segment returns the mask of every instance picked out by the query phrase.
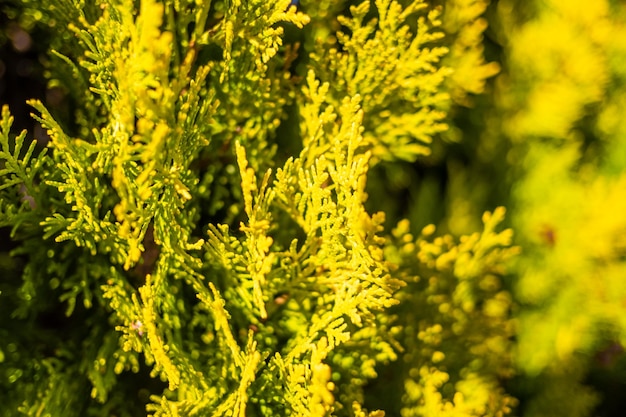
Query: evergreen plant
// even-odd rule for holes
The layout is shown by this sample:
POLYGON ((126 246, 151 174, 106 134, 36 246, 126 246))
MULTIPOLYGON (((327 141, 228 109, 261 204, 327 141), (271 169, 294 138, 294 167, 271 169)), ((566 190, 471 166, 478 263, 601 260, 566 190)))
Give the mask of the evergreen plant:
MULTIPOLYGON (((626 96, 623 66, 626 44, 612 33, 623 30, 626 8, 617 1, 600 0, 583 8, 577 1, 461 0, 301 0, 25 0, 2 5, 5 16, 46 46, 41 58, 49 96, 28 100, 39 133, 16 130, 9 106, 3 105, 0 123, 0 318, 0 416, 267 416, 530 416, 591 416, 595 410, 609 416, 612 409, 600 400, 613 389, 593 378, 620 378, 621 346, 626 345, 623 275, 626 270, 626 126, 619 116, 626 96)), ((16 42, 9 27, 2 35, 4 43, 16 42)))

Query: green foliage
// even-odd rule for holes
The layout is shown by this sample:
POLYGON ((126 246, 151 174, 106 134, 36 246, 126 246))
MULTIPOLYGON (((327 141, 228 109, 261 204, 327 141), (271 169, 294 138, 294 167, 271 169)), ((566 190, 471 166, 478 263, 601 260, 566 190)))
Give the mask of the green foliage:
POLYGON ((425 19, 414 14, 427 6, 419 1, 405 9, 395 2, 377 2, 378 19, 367 17, 368 2, 351 9, 351 17, 336 17, 347 31, 338 35, 342 49, 317 47, 302 87, 290 67, 296 48, 283 42, 285 27, 301 28, 310 18, 286 2, 143 2, 101 2, 94 7, 65 1, 37 10, 40 20, 66 25, 73 35, 67 46, 55 40, 50 55, 50 86, 60 86, 79 109, 70 120, 61 120, 38 100, 29 101, 50 139, 47 150, 32 159, 35 143, 21 156, 24 132, 9 146, 11 122, 6 107, 3 114, 3 225, 11 225, 13 240, 19 245, 12 253, 28 258, 18 292, 23 300, 12 313, 31 324, 30 330, 2 349, 16 353, 5 357, 14 371, 4 385, 11 388, 12 408, 28 415, 133 413, 122 404, 138 394, 150 415, 363 415, 364 385, 376 375, 375 365, 395 360, 401 348, 385 312, 400 301, 395 294, 405 283, 393 275, 384 254, 383 213, 371 215, 365 210, 367 171, 376 158, 411 158, 426 151, 431 135, 444 128, 440 106, 448 97, 438 89, 449 70, 437 65, 446 48, 428 45, 444 36, 430 28, 439 25, 434 10, 425 19), (55 336, 52 351, 42 348, 31 356, 15 352, 15 343, 29 344, 42 318, 64 306, 59 322, 71 328, 67 343, 55 336), (289 140, 301 140, 301 153, 276 164, 275 130, 285 118, 300 120, 299 132, 289 140), (123 390, 134 374, 146 375, 164 384, 144 382, 138 389, 123 390), (72 393, 89 388, 93 401, 80 402, 72 393), (28 362, 39 383, 22 376, 28 362), (371 75, 371 69, 387 63, 384 74, 371 75), (418 30, 396 24, 416 20, 418 30), (388 49, 393 55, 378 57, 376 49, 388 49), (35 245, 32 239, 43 239, 45 245, 35 245))
POLYGON ((597 375, 602 374, 605 380, 621 379, 622 347, 624 343, 622 278, 624 270, 623 218, 624 164, 614 162, 623 158, 624 142, 621 119, 614 111, 623 104, 623 70, 624 42, 620 35, 625 17, 623 6, 609 1, 594 2, 592 6, 582 2, 553 0, 530 2, 504 1, 494 11, 494 37, 504 46, 503 75, 495 85, 492 101, 483 104, 485 117, 476 126, 484 125, 475 158, 483 161, 457 177, 461 187, 451 191, 450 196, 474 207, 463 211, 479 211, 487 197, 481 192, 459 198, 458 189, 473 187, 485 165, 502 178, 517 242, 524 248, 515 265, 517 278, 511 290, 518 303, 515 360, 520 375, 515 383, 526 416, 612 415, 616 412, 606 405, 620 388, 597 382, 597 375))
POLYGON ((407 349, 400 368, 395 371, 403 373, 404 381, 401 412, 403 416, 440 415, 450 416, 501 415, 509 413, 516 401, 504 392, 498 381, 512 376, 511 338, 514 334, 515 326, 509 315, 512 304, 511 296, 502 286, 505 262, 520 251, 518 247, 511 247, 512 230, 508 229, 497 233, 496 228, 504 216, 504 208, 499 208, 494 212, 483 215, 484 228, 482 232, 462 237, 458 243, 449 235, 433 238, 435 227, 431 225, 423 229, 417 239, 410 233, 408 221, 401 221, 393 231, 393 239, 387 246, 388 257, 398 263, 397 273, 404 277, 408 284, 396 313, 405 323, 403 346, 407 349))
POLYGON ((311 56, 312 65, 321 80, 329 83, 333 106, 338 106, 345 96, 361 95, 363 100, 364 122, 364 137, 375 159, 393 160, 399 158, 413 161, 417 156, 429 153, 428 145, 433 135, 446 129, 442 108, 448 100, 448 94, 440 88, 451 69, 440 65, 440 59, 449 51, 445 46, 436 44, 444 35, 442 31, 436 29, 441 25, 439 9, 431 9, 426 16, 418 17, 416 33, 412 32, 408 22, 410 16, 428 7, 425 2, 411 2, 408 7, 403 8, 400 3, 389 0, 377 0, 375 4, 378 17, 369 19, 370 3, 365 2, 350 8, 351 17, 341 16, 337 19, 342 28, 336 35, 338 45, 329 48, 322 44, 311 56))
POLYGON ((46 31, 49 50, 42 58, 49 89, 58 92, 60 100, 29 99, 33 118, 43 129, 33 141, 26 131, 16 134, 8 106, 3 106, 0 124, 0 230, 9 242, 0 247, 0 416, 405 416, 504 416, 517 406, 524 415, 590 415, 602 397, 585 384, 601 359, 613 366, 612 347, 625 345, 623 311, 624 217, 624 128, 621 117, 624 46, 594 24, 594 18, 619 31, 625 15, 623 7, 599 2, 584 13, 562 1, 532 2, 521 16, 510 15, 517 1, 450 0, 441 2, 381 0, 356 2, 330 1, 153 0, 27 1, 7 6, 5 14, 30 31, 46 31), (584 35, 568 29, 563 16, 575 18, 584 35), (403 187, 409 197, 403 201, 387 197, 403 187), (554 34, 537 49, 546 27, 554 34), (573 43, 579 45, 580 57, 567 52, 573 43), (428 209, 441 223, 429 225, 428 209), (562 62, 566 76, 556 77, 562 62), (488 80, 502 70, 497 83, 488 80))

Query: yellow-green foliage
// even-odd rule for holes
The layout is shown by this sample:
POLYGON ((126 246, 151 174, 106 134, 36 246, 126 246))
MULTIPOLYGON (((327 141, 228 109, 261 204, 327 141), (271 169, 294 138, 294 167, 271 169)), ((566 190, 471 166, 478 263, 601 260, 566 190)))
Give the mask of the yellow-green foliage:
POLYGON ((525 415, 590 416, 601 396, 584 383, 606 349, 626 344, 625 295, 626 129, 621 113, 626 102, 623 37, 626 8, 616 2, 451 0, 297 1, 235 0, 26 0, 12 3, 6 13, 32 31, 47 33, 49 49, 43 57, 48 85, 62 96, 60 107, 33 97, 29 104, 48 138, 13 132, 10 108, 3 106, 0 124, 0 230, 9 242, 0 247, 0 416, 370 416, 502 416, 519 412, 525 415), (407 201, 389 199, 385 174, 406 186, 407 201), (439 169, 441 184, 426 183, 429 169, 439 169), (428 224, 425 205, 441 224, 428 224))
MULTIPOLYGON (((536 304, 554 295, 554 287, 568 281, 567 291, 579 292, 581 300, 570 299, 572 311, 567 313, 559 306, 560 313, 569 316, 568 323, 559 331, 551 333, 561 340, 554 343, 555 355, 564 360, 578 347, 585 347, 585 337, 594 327, 580 322, 573 310, 591 312, 589 319, 601 311, 580 307, 584 298, 593 304, 623 292, 617 288, 601 288, 614 282, 609 271, 603 271, 604 267, 616 268, 624 250, 622 239, 625 224, 622 216, 624 200, 620 195, 626 178, 620 171, 606 172, 603 154, 609 160, 624 147, 621 136, 608 131, 600 132, 600 120, 609 124, 611 104, 591 110, 589 105, 607 97, 612 101, 624 93, 620 90, 609 92, 610 85, 620 85, 624 77, 610 65, 609 56, 614 60, 618 59, 615 33, 611 32, 620 24, 619 16, 610 22, 608 2, 600 1, 584 10, 574 6, 575 2, 553 1, 540 10, 534 19, 522 25, 512 42, 510 64, 512 68, 522 65, 526 68, 525 78, 532 83, 527 94, 515 97, 522 102, 521 109, 506 122, 515 141, 522 135, 532 142, 514 151, 524 165, 524 177, 515 190, 515 195, 523 208, 516 216, 526 239, 532 242, 536 255, 535 265, 529 265, 519 287, 524 298, 536 304), (596 120, 583 121, 587 113, 596 120), (538 36, 547 39, 538 46, 538 36), (545 36, 547 26, 553 36, 545 36), (590 291, 599 292, 597 296, 590 296, 590 291), (530 55, 535 57, 528 66, 530 55), (577 332, 573 340, 570 332, 577 332), (575 54, 570 50, 575 44, 575 54)), ((553 359, 548 357, 527 363, 528 367, 542 369, 553 359)), ((564 291, 554 300, 575 296, 564 291)))
POLYGON ((485 62, 483 39, 483 33, 489 25, 483 15, 490 2, 483 0, 452 0, 446 2, 443 26, 446 32, 453 40, 449 54, 446 58, 447 64, 454 69, 450 79, 452 97, 456 102, 466 105, 472 105, 467 93, 479 94, 484 92, 486 80, 499 72, 499 65, 495 62, 485 62))
POLYGON ((626 146, 622 120, 624 89, 624 5, 607 1, 585 2, 552 0, 527 3, 533 10, 527 17, 515 22, 514 11, 520 2, 508 1, 498 4, 503 41, 508 45, 505 65, 507 80, 499 85, 497 101, 500 106, 501 128, 512 144, 507 157, 512 167, 512 204, 517 208, 511 218, 525 252, 518 261, 519 280, 515 288, 516 297, 525 307, 519 314, 517 362, 521 369, 536 378, 533 383, 538 394, 528 407, 527 415, 592 415, 593 407, 601 398, 582 384, 593 367, 612 366, 613 359, 598 359, 607 346, 624 344, 624 277, 626 247, 624 243, 626 174, 624 160, 626 146), (576 402, 560 401, 564 398, 577 398, 576 402))
POLYGON ((505 209, 499 208, 494 212, 483 215, 484 231, 461 237, 459 243, 450 235, 433 238, 434 226, 425 227, 417 239, 409 233, 407 221, 400 222, 393 232, 393 244, 388 246, 389 257, 398 264, 398 272, 409 284, 400 296, 401 303, 397 313, 406 324, 403 343, 407 351, 403 358, 404 387, 402 416, 500 416, 508 413, 515 402, 499 385, 498 379, 511 377, 513 370, 511 355, 511 337, 514 333, 514 324, 509 316, 512 301, 510 294, 501 286, 505 261, 519 252, 517 247, 510 247, 512 235, 510 228, 499 233, 495 229, 503 219, 505 209))
POLYGON ((427 9, 427 4, 422 1, 412 2, 404 9, 399 2, 388 0, 376 0, 377 18, 369 18, 370 2, 350 7, 351 17, 339 16, 337 20, 342 27, 336 34, 338 47, 320 44, 311 57, 312 65, 321 80, 330 84, 330 103, 337 107, 346 96, 361 95, 364 114, 364 137, 375 159, 402 159, 413 160, 416 156, 429 152, 428 146, 434 133, 447 129, 442 119, 446 116, 441 107, 448 101, 448 94, 440 88, 450 69, 439 64, 440 60, 449 50, 444 46, 433 43, 445 35, 438 29, 441 24, 439 9, 433 9, 417 19, 416 33, 412 33, 408 20, 418 11, 427 9))
MULTIPOLYGON (((12 226, 13 254, 26 258, 20 281, 1 291, 20 300, 2 309, 28 325, 19 333, 3 328, 2 359, 7 365, 3 415, 135 415, 143 410, 154 416, 265 416, 384 415, 384 411, 365 412, 365 385, 377 376, 377 366, 397 360, 400 353, 418 346, 401 344, 422 330, 393 320, 387 311, 399 303, 420 303, 427 292, 398 294, 398 290, 418 279, 411 267, 389 261, 391 247, 384 231, 385 214, 366 211, 368 169, 379 160, 412 159, 427 152, 433 135, 445 129, 444 118, 449 99, 443 80, 453 71, 439 62, 448 50, 442 43, 440 11, 419 0, 404 6, 394 0, 367 1, 348 9, 330 4, 291 6, 289 1, 102 1, 89 4, 60 0, 23 12, 50 25, 60 25, 69 31, 51 42, 49 80, 79 108, 65 121, 38 100, 29 101, 50 139, 46 151, 34 156, 35 141, 23 155, 24 134, 12 139, 9 111, 4 107, 2 127, 2 226, 12 226), (278 156, 276 139, 296 144, 294 154, 278 156), (61 308, 64 313, 51 325, 41 324, 42 317, 61 308), (281 138, 276 130, 281 123, 294 126, 290 137, 281 138), (311 28, 303 34, 305 52, 298 49, 298 32, 311 21, 311 28), (336 42, 315 41, 320 35, 333 33, 336 42)), ((477 374, 463 375, 455 399, 457 407, 486 408, 485 398, 470 393, 462 381, 480 378, 481 366, 457 359, 452 373, 466 368, 477 374)), ((465 250, 485 245, 484 268, 501 263, 500 255, 490 255, 491 231, 478 240, 470 236, 465 250)), ((506 321, 508 298, 502 292, 487 304, 487 316, 506 321)), ((430 357, 416 355, 409 366, 436 372, 430 357)), ((482 280, 481 268, 460 273, 463 279, 482 280)), ((460 289, 453 303, 478 302, 460 289)), ((443 397, 429 400, 427 407, 452 407, 443 397)), ((413 263, 430 263, 419 254, 401 254, 413 263)), ((406 410, 418 406, 413 391, 407 394, 406 410)), ((476 268, 461 253, 458 268, 476 268)), ((420 323, 441 322, 426 314, 420 323)), ((477 68, 484 61, 474 55, 477 68)))

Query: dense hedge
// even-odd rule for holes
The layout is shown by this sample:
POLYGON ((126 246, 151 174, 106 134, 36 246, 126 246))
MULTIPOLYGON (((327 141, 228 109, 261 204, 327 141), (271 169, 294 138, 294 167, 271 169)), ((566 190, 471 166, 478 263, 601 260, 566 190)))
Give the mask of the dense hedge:
POLYGON ((622 116, 626 103, 626 7, 620 1, 533 0, 360 1, 173 0, 26 0, 1 3, 0 254, 0 416, 494 416, 620 416, 626 373, 623 347, 626 343, 626 124, 622 116))

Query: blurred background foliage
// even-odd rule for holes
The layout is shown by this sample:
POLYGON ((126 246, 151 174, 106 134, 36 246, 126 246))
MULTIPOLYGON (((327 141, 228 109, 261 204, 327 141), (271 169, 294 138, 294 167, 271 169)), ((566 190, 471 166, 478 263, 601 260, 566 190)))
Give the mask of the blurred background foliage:
MULTIPOLYGON (((508 208, 504 223, 515 231, 514 243, 521 248, 501 285, 511 294, 512 316, 484 323, 484 336, 492 336, 506 353, 489 365, 501 381, 500 385, 510 396, 515 416, 619 416, 626 406, 623 396, 626 384, 626 234, 626 6, 621 0, 532 0, 433 0, 430 4, 443 6, 442 27, 447 36, 441 41, 450 49, 443 62, 453 70, 445 87, 451 99, 446 109, 448 129, 436 136, 429 154, 405 161, 382 161, 371 169, 367 186, 369 210, 386 212, 386 229, 402 242, 410 241, 402 236, 421 236, 423 227, 434 223, 439 234, 459 236, 482 230, 481 213, 500 205, 508 208), (396 224, 405 217, 410 223, 396 224)), ((51 47, 62 52, 73 41, 70 36, 58 36, 62 23, 33 12, 29 2, 1 1, 0 7, 0 103, 10 105, 16 133, 24 129, 44 147, 46 134, 30 117, 26 99, 38 97, 76 133, 83 127, 72 124, 72 115, 81 105, 65 86, 46 83, 46 74, 54 63, 46 51, 51 47)), ((329 17, 345 12, 354 1, 302 1, 299 5, 312 19, 303 32, 286 33, 297 38, 306 50, 314 50, 315 37, 332 43, 337 22, 329 17)), ((399 361, 378 369, 379 378, 366 387, 365 404, 399 416, 405 362, 399 361)), ((0 233, 0 290, 7 301, 24 265, 22 258, 7 256, 12 247, 8 228, 1 228, 0 233)), ((6 389, 19 371, 2 366, 9 356, 31 348, 11 342, 11 326, 3 324, 0 363, 0 386, 6 389)), ((46 323, 30 323, 33 329, 48 328, 51 334, 38 334, 32 343, 41 343, 60 329, 86 336, 89 330, 60 315, 36 318, 46 323)), ((436 363, 441 361, 433 349, 420 351, 439 330, 435 321, 425 328, 414 329, 421 339, 403 341, 436 363)), ((289 118, 277 129, 278 158, 285 158, 299 149, 287 139, 298 123, 289 118)), ((425 305, 437 291, 425 281, 412 283, 404 296, 417 298, 411 302, 425 305)), ((4 322, 17 306, 16 299, 0 304, 0 316, 4 322)), ((402 311, 402 304, 395 313, 405 325, 424 312, 402 311)), ((446 347, 451 355, 463 356, 464 345, 446 347)), ((486 299, 497 300, 505 294, 495 287, 486 299)), ((306 67, 306 57, 299 56, 293 71, 306 67)), ((427 277, 431 273, 416 264, 414 273, 427 277)), ((469 391, 488 382, 476 380, 474 387, 456 389, 469 391)), ((149 378, 143 370, 132 378, 149 378)), ((438 243, 451 249, 456 242, 438 243)), ((471 338, 481 338, 479 326, 471 338)), ((493 354, 484 351, 485 362, 493 354)), ((451 366, 449 373, 462 371, 451 366)), ((40 371, 31 368, 33 378, 40 371)))

